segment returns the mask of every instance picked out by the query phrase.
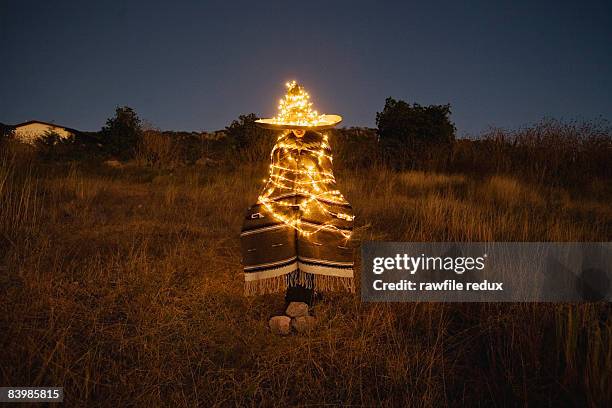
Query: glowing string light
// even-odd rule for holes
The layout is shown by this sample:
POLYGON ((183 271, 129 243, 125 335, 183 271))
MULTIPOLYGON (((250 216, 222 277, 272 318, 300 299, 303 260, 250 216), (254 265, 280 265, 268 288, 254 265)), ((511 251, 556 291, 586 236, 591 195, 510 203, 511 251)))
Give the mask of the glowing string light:
POLYGON ((290 81, 285 84, 288 89, 284 98, 280 100, 278 107, 280 113, 273 119, 278 123, 302 126, 316 126, 319 121, 319 115, 316 111, 311 109, 312 105, 309 94, 305 91, 304 87, 300 85, 295 81, 290 81))
MULTIPOLYGON (((333 174, 324 168, 331 168, 332 157, 329 153, 328 135, 323 135, 320 142, 307 142, 302 139, 303 131, 288 130, 280 135, 271 153, 271 164, 269 168, 269 177, 265 187, 258 200, 275 218, 307 237, 320 231, 330 231, 338 233, 347 239, 352 235, 350 230, 341 228, 328 221, 321 224, 316 224, 301 220, 299 213, 308 214, 319 212, 328 218, 350 221, 354 219, 353 215, 327 209, 331 205, 348 205, 339 190, 328 188, 336 182, 333 174), (285 198, 303 196, 295 203, 281 201, 285 198), (287 191, 279 196, 278 191, 287 191), (285 163, 279 166, 281 159, 285 163), (283 208, 290 214, 283 213, 283 208), (290 137, 293 132, 295 137, 290 137)), ((288 90, 284 98, 279 101, 279 114, 272 120, 280 125, 317 126, 320 116, 312 107, 308 94, 301 85, 293 81, 286 83, 288 90)))

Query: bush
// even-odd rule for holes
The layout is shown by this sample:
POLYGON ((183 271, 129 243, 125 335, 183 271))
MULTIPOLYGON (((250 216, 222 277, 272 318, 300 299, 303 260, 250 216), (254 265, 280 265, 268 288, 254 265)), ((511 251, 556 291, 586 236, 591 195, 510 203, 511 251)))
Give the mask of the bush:
POLYGON ((330 139, 335 169, 346 169, 357 170, 361 168, 370 168, 380 163, 381 159, 378 141, 375 129, 351 127, 352 128, 339 128, 328 131, 331 137, 330 139))
POLYGON ((253 113, 246 115, 240 115, 238 119, 233 121, 225 130, 227 136, 227 140, 232 151, 238 155, 238 159, 250 162, 257 162, 262 160, 267 160, 276 139, 275 132, 260 127, 254 122, 259 118, 253 113))
POLYGON ((477 174, 511 174, 530 181, 562 185, 579 185, 599 179, 607 180, 611 178, 609 162, 612 162, 612 130, 606 121, 576 122, 563 122, 556 120, 546 119, 533 126, 514 131, 506 131, 499 129, 492 129, 481 136, 479 140, 464 139, 456 142, 448 170, 477 174))
POLYGON ((77 155, 77 149, 75 143, 75 136, 64 137, 53 131, 47 131, 45 134, 35 141, 35 145, 41 158, 46 159, 55 160, 65 158, 75 158, 77 155))
POLYGON ((135 155, 137 147, 141 139, 142 135, 141 121, 133 109, 129 107, 125 106, 116 108, 115 116, 107 120, 106 124, 102 129, 101 133, 103 145, 108 152, 113 155, 123 159, 131 158, 135 155))
POLYGON ((416 103, 411 105, 403 101, 387 97, 383 111, 376 114, 376 121, 383 159, 394 169, 419 168, 439 169, 446 166, 455 138, 455 126, 450 120, 450 105, 438 105, 422 106, 416 103))
POLYGON ((182 162, 181 152, 180 150, 181 146, 177 144, 175 140, 167 135, 158 130, 145 130, 143 134, 137 149, 136 158, 139 163, 153 167, 174 167, 182 162))

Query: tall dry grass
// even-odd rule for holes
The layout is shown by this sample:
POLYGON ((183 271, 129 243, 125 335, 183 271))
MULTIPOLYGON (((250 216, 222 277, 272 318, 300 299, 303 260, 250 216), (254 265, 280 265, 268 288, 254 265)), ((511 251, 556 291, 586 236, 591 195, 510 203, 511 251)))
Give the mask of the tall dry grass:
MULTIPOLYGON (((68 406, 318 405, 413 406, 467 405, 603 405, 611 400, 612 326, 608 304, 362 304, 357 296, 330 293, 314 309, 321 326, 312 336, 273 337, 266 328, 267 318, 283 309, 282 295, 243 298, 238 234, 243 212, 256 198, 266 164, 208 167, 194 166, 165 169, 128 165, 118 168, 87 164, 40 163, 5 154, 0 162, 3 253, 0 259, 0 347, 3 351, 0 366, 1 385, 63 386, 68 406)), ((417 172, 395 173, 383 168, 363 170, 348 166, 339 170, 336 179, 357 213, 356 246, 363 240, 460 241, 608 241, 612 217, 608 197, 586 196, 557 187, 526 183, 509 176, 478 177, 417 172)))
POLYGON ((0 255, 7 250, 9 245, 14 247, 25 244, 22 240, 33 237, 36 233, 42 213, 42 202, 44 198, 44 193, 40 191, 38 179, 35 170, 33 161, 35 157, 27 151, 25 147, 17 146, 13 148, 0 150, 0 244, 0 255))

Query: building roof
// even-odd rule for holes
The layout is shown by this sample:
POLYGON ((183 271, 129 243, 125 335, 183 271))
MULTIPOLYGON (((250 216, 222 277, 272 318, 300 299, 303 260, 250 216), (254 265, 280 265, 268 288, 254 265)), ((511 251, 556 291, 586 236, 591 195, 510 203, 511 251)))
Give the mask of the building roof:
POLYGON ((38 120, 30 120, 25 122, 24 122, 11 126, 15 129, 19 127, 25 126, 36 123, 54 127, 63 129, 70 132, 79 132, 78 130, 71 128, 70 128, 53 123, 46 122, 38 120))

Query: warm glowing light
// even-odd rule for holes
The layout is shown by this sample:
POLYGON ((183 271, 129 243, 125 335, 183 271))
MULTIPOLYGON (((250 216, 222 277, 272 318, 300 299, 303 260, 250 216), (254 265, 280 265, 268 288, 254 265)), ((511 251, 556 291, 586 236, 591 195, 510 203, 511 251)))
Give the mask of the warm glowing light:
MULTIPOLYGON (((325 218, 338 219, 350 221, 354 219, 353 215, 331 211, 327 208, 331 204, 343 205, 347 203, 339 190, 327 188, 336 182, 333 173, 319 170, 319 167, 330 167, 329 165, 321 166, 326 159, 331 164, 332 157, 324 151, 330 147, 326 143, 322 143, 318 148, 292 146, 283 142, 293 131, 287 131, 279 137, 279 141, 271 152, 271 161, 275 163, 274 156, 283 152, 289 154, 288 160, 292 163, 292 167, 287 167, 274 164, 270 165, 269 178, 265 187, 258 200, 269 212, 274 218, 295 229, 303 236, 308 236, 323 230, 337 232, 347 239, 351 238, 351 231, 342 229, 330 222, 326 222, 322 224, 312 224, 302 221, 297 215, 289 216, 280 211, 283 207, 298 207, 303 214, 310 214, 318 212, 325 215, 325 218), (289 195, 300 195, 306 197, 298 203, 294 204, 274 200, 271 196, 285 192, 289 195), (293 156, 298 152, 307 153, 316 158, 318 166, 302 163, 293 156), (275 209, 274 205, 280 207, 275 209)), ((323 140, 327 140, 327 136, 323 136, 323 140)))
POLYGON ((333 219, 352 221, 354 217, 349 214, 334 211, 330 209, 349 204, 335 187, 335 180, 331 170, 332 157, 329 152, 328 136, 319 134, 322 138, 320 143, 303 144, 301 140, 307 130, 319 130, 332 127, 343 119, 337 115, 319 115, 312 107, 309 95, 302 86, 295 81, 286 82, 287 93, 278 103, 278 114, 274 118, 256 120, 259 125, 268 128, 285 130, 278 138, 277 142, 271 153, 271 164, 269 168, 269 177, 265 186, 257 201, 264 206, 274 218, 295 229, 303 236, 310 236, 322 230, 339 233, 348 240, 352 232, 334 225, 333 219), (330 220, 323 223, 312 223, 301 219, 301 215, 318 215, 323 219, 330 220), (279 197, 303 197, 294 203, 279 200, 279 197), (296 137, 290 137, 293 132, 296 137))
POLYGON ((291 129, 299 136, 296 132, 315 129, 320 130, 330 128, 336 125, 342 121, 342 117, 338 115, 320 115, 317 111, 312 109, 312 104, 310 101, 310 96, 305 90, 303 86, 294 81, 290 81, 285 84, 287 88, 287 93, 283 98, 279 100, 277 116, 272 118, 260 119, 256 121, 260 126, 267 128, 281 130, 291 129))
POLYGON ((312 104, 309 100, 310 98, 309 94, 305 91, 304 87, 293 80, 285 84, 288 89, 286 95, 279 102, 278 108, 279 112, 277 116, 273 118, 276 123, 281 124, 303 126, 315 126, 320 122, 320 117, 316 110, 312 110, 312 104))

